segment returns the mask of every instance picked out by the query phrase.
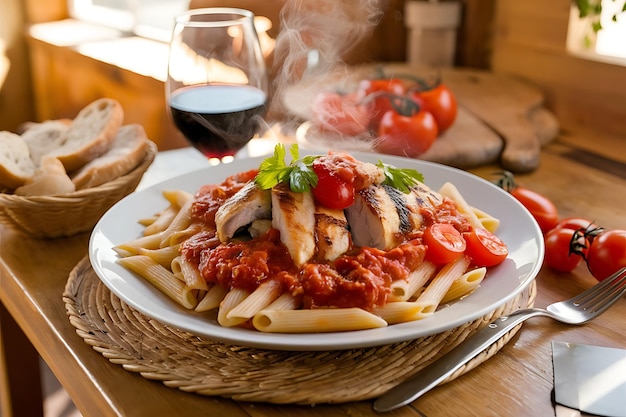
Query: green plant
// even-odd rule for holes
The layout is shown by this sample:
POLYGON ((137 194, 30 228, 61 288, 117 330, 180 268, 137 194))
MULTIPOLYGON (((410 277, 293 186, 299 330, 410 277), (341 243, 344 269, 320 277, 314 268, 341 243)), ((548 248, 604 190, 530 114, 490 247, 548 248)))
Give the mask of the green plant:
MULTIPOLYGON (((601 17, 602 9, 602 0, 572 0, 573 4, 579 9, 579 18, 588 18, 591 23, 592 30, 596 33, 602 29, 601 17)), ((620 13, 626 12, 626 0, 610 0, 614 2, 621 1, 622 5, 621 9, 612 15, 612 20, 617 22, 617 18, 620 13)))

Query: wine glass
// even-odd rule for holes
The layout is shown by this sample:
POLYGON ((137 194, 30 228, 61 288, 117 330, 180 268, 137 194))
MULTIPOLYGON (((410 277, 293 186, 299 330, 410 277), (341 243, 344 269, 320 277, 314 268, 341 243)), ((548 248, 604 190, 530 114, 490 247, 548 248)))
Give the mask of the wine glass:
POLYGON ((264 126, 263 118, 268 109, 269 84, 266 66, 254 23, 254 14, 248 10, 232 8, 207 8, 191 10, 176 18, 169 49, 168 74, 166 85, 166 98, 174 124, 192 145, 215 163, 231 158, 251 140, 264 126))

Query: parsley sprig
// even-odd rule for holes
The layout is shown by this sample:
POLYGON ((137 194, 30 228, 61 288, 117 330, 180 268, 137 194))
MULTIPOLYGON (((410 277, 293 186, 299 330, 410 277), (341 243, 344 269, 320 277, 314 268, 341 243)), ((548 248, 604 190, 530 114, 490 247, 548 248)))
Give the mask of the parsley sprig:
POLYGON ((293 144, 290 148, 290 153, 293 160, 287 165, 285 161, 286 151, 284 144, 276 144, 273 156, 267 158, 262 161, 259 167, 259 171, 255 178, 255 183, 262 189, 269 189, 283 182, 287 182, 293 192, 305 192, 309 191, 317 185, 318 179, 312 168, 313 161, 320 156, 308 155, 302 158, 299 157, 299 149, 297 144, 293 144))
POLYGON ((398 168, 383 162, 380 159, 376 165, 383 170, 385 177, 383 184, 393 187, 406 194, 410 192, 410 188, 420 182, 424 181, 423 174, 414 169, 406 168, 398 168))
MULTIPOLYGON (((255 178, 255 182, 260 189, 269 189, 283 182, 287 182, 293 192, 307 192, 316 187, 318 182, 318 178, 312 167, 314 161, 321 156, 309 155, 300 158, 298 145, 294 144, 290 146, 291 161, 288 165, 285 161, 286 151, 284 144, 276 144, 274 154, 261 162, 258 173, 255 178)), ((418 170, 407 168, 400 168, 384 163, 380 159, 376 165, 383 170, 385 178, 383 183, 395 188, 404 193, 409 193, 411 187, 424 180, 423 176, 418 170)))

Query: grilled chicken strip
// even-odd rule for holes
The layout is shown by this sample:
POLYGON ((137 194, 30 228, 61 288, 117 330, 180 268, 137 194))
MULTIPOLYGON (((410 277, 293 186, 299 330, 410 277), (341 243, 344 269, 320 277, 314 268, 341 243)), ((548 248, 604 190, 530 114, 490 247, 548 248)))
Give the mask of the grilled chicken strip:
POLYGON ((396 246, 400 230, 401 220, 396 205, 385 188, 385 186, 372 185, 357 192, 355 196, 355 203, 346 210, 346 215, 351 231, 353 243, 357 246, 366 246, 381 249, 389 249, 396 246))
POLYGON ((419 183, 411 188, 410 192, 406 194, 394 189, 396 196, 391 198, 399 203, 396 207, 399 211, 401 219, 407 218, 408 222, 401 225, 401 232, 412 230, 419 230, 423 222, 423 216, 421 213, 421 208, 426 208, 433 209, 442 203, 442 196, 432 190, 422 183, 419 183))
POLYGON ((348 228, 348 224, 343 210, 334 209, 330 209, 316 203, 315 212, 315 238, 317 249, 317 257, 322 260, 328 261, 332 261, 347 251, 350 246, 350 234, 348 228))
POLYGON ((254 181, 250 181, 242 188, 224 203, 217 211, 215 217, 218 238, 223 242, 229 240, 239 229, 248 225, 254 221, 260 219, 267 219, 271 218, 271 194, 269 190, 263 190, 257 187, 254 181))
POLYGON ((290 190, 289 185, 282 183, 272 188, 271 192, 272 214, 272 227, 280 231, 280 237, 281 241, 287 248, 291 257, 296 265, 300 266, 307 262, 315 254, 315 239, 314 235, 315 219, 315 210, 313 198, 310 192, 294 192, 290 190))

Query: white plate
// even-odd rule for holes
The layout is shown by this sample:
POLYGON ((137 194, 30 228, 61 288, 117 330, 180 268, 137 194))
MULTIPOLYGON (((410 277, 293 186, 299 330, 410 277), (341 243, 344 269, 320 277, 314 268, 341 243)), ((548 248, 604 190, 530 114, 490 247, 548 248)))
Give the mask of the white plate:
POLYGON ((544 255, 542 234, 537 224, 525 208, 508 194, 489 182, 460 170, 437 164, 403 158, 352 152, 356 159, 375 163, 379 158, 398 167, 416 168, 424 174, 426 184, 437 190, 446 180, 454 183, 470 203, 501 219, 501 225, 497 233, 508 245, 510 254, 502 264, 490 269, 479 290, 461 300, 442 308, 429 318, 418 321, 393 325, 383 328, 327 334, 274 334, 239 328, 224 328, 218 324, 213 313, 197 314, 180 307, 145 281, 116 263, 118 256, 111 247, 129 241, 141 235, 143 228, 137 220, 152 215, 168 205, 161 194, 163 190, 180 189, 194 193, 203 185, 221 182, 226 177, 235 173, 257 167, 263 158, 244 159, 190 173, 168 180, 127 196, 108 211, 96 225, 90 240, 89 254, 94 270, 106 286, 121 299, 140 312, 159 321, 200 336, 226 343, 252 347, 283 350, 332 350, 369 347, 410 340, 448 330, 474 320, 492 311, 517 295, 531 283, 540 269, 544 255))

